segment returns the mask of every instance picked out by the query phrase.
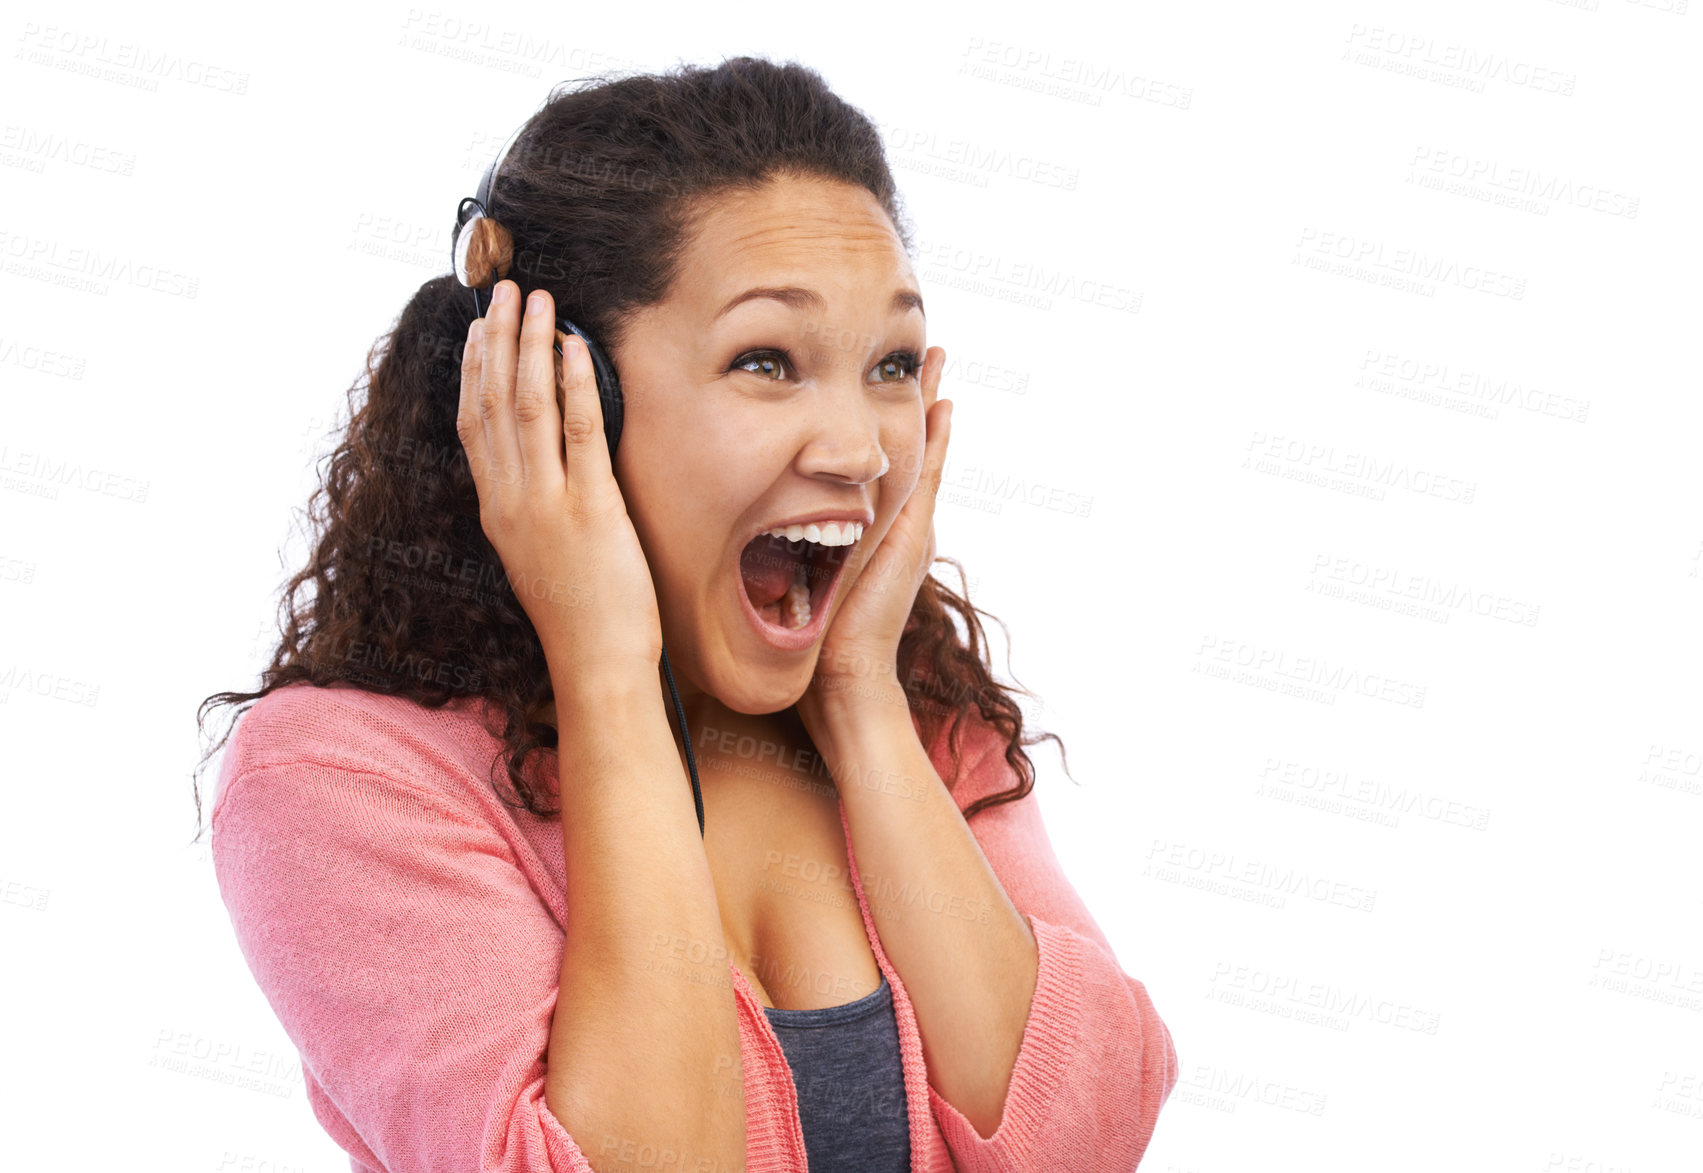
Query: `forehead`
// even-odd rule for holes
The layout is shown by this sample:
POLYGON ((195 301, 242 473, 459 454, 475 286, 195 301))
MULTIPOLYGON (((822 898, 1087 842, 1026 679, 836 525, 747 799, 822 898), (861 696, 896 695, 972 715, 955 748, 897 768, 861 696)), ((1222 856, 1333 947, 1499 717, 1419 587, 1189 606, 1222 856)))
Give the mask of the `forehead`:
POLYGON ((814 177, 779 177, 754 190, 733 190, 715 194, 695 214, 680 273, 682 293, 709 298, 737 291, 750 284, 791 274, 805 284, 812 275, 828 286, 847 279, 897 280, 911 278, 911 265, 893 225, 874 194, 861 186, 814 177))

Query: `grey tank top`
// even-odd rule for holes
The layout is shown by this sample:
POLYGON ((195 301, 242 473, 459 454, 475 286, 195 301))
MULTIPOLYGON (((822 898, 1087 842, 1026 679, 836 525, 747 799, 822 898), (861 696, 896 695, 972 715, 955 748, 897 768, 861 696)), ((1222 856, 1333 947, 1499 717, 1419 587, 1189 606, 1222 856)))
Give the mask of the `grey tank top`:
POLYGON ((889 983, 883 973, 880 987, 868 996, 840 1006, 803 1010, 763 1007, 791 1067, 797 1092, 809 1173, 907 1173, 910 1166, 909 1127, 897 1028, 889 983))

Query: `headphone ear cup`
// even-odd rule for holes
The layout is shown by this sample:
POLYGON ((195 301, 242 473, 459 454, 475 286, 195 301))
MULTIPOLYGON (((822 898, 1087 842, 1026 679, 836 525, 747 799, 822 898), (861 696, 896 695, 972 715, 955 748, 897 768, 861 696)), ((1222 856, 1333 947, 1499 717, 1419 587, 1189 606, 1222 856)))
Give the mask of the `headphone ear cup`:
POLYGON ((489 286, 507 275, 513 260, 513 241, 508 230, 488 216, 477 215, 458 230, 452 257, 455 274, 463 285, 477 289, 489 286))

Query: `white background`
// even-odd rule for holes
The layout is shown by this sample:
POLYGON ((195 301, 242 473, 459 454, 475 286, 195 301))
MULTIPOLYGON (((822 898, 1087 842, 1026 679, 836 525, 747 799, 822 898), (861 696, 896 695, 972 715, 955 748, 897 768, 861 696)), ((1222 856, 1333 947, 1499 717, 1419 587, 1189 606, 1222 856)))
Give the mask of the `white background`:
POLYGON ((5 16, 0 480, 0 733, 9 751, 0 859, 0 994, 8 1024, 0 1104, 9 1167, 332 1172, 348 1163, 311 1117, 294 1052, 238 953, 203 844, 191 844, 198 701, 251 683, 269 655, 276 590, 304 555, 290 524, 368 348, 422 281, 446 270, 452 213, 498 145, 560 81, 599 67, 653 69, 747 52, 804 61, 882 125, 915 228, 931 335, 955 362, 941 393, 957 402, 938 539, 970 571, 973 601, 1009 624, 1015 677, 1041 695, 1032 719, 1065 739, 1073 785, 1049 742, 1033 750, 1050 835, 1075 884, 1173 1032, 1183 1070, 1142 1166, 1154 1170, 1680 1171, 1703 1168, 1703 700, 1698 683, 1703 537, 1699 467, 1699 12, 1678 0, 1448 3, 1113 6, 1048 3, 933 15, 920 5, 299 5, 286 10, 32 3, 5 16), (262 1055, 273 1092, 223 1083, 262 1055), (156 1065, 181 1051, 215 1057, 179 1071, 156 1065))

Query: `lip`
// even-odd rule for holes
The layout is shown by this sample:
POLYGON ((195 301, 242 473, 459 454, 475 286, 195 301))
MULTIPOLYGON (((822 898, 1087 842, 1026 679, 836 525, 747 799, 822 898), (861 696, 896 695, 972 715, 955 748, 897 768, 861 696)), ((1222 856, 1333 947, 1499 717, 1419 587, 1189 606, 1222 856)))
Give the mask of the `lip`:
POLYGON ((816 644, 826 628, 828 618, 855 552, 854 545, 827 584, 820 602, 812 601, 812 618, 804 627, 796 630, 777 627, 766 622, 756 610, 745 587, 739 560, 745 548, 751 541, 773 529, 795 524, 821 524, 827 522, 861 521, 867 530, 871 523, 862 515, 818 515, 787 521, 770 523, 752 534, 739 546, 732 569, 732 587, 751 628, 765 644, 779 651, 788 652, 804 651, 816 644))

